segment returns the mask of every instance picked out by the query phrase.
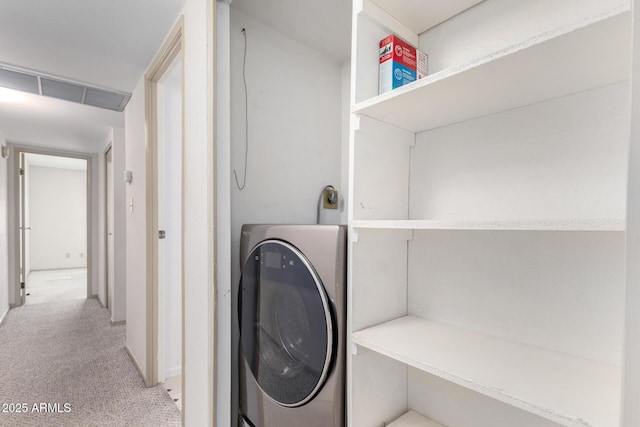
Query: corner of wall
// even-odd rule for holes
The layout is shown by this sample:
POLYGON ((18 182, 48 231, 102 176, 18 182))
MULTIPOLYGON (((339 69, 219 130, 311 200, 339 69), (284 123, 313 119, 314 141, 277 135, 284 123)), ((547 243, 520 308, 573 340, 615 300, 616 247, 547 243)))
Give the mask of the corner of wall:
POLYGON ((125 304, 125 316, 127 320, 126 337, 126 344, 132 354, 139 363, 139 367, 142 372, 146 372, 146 268, 139 268, 146 264, 146 256, 145 167, 145 79, 143 74, 133 90, 132 96, 125 110, 124 147, 124 169, 132 171, 133 175, 133 181, 124 185, 124 196, 125 201, 124 218, 126 233, 124 237, 124 243, 126 254, 124 272, 125 304))
MULTIPOLYGON (((8 272, 9 268, 8 239, 8 212, 9 208, 8 197, 8 159, 0 158, 0 323, 2 322, 9 308, 9 277, 8 272)), ((5 145, 6 141, 2 133, 0 133, 0 146, 5 145)))
POLYGON ((126 157, 125 153, 126 145, 124 128, 114 128, 112 141, 114 193, 114 270, 114 306, 111 314, 113 322, 121 322, 126 320, 126 263, 127 259, 126 254, 126 214, 127 210, 126 203, 126 184, 121 179, 121 174, 126 168, 126 157))

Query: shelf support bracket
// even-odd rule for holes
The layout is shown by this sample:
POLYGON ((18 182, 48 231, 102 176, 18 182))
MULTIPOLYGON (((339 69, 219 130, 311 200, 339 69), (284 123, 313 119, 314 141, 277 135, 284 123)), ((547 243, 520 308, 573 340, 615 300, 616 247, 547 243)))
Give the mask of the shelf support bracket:
POLYGON ((359 239, 359 233, 357 229, 356 228, 352 228, 350 234, 351 242, 354 243, 358 243, 359 239))

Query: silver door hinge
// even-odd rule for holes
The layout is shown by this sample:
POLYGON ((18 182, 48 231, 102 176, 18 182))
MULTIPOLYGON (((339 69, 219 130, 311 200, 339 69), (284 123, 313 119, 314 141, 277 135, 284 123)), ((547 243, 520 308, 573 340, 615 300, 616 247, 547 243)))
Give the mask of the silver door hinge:
POLYGON ((19 174, 20 176, 24 175, 25 172, 23 168, 20 168, 19 170, 19 174))
POLYGON ((165 239, 166 235, 165 230, 159 230, 158 234, 159 234, 158 238, 161 239, 165 239))

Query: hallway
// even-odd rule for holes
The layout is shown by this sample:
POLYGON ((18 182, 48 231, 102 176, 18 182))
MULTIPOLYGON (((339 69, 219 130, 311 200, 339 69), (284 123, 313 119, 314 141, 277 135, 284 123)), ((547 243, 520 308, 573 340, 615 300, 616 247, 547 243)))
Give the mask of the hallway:
MULTIPOLYGON (((229 350, 218 344, 218 318, 230 316, 216 307, 229 305, 231 261, 219 258, 230 251, 228 220, 219 221, 217 193, 229 187, 218 177, 217 147, 217 43, 218 7, 228 8, 229 4, 210 0, 100 0, 93 2, 25 0, 3 0, 0 18, 0 155, 0 361, 0 427, 19 425, 178 425, 183 418, 186 426, 225 426, 230 418, 229 350), (181 192, 182 218, 164 229, 168 241, 181 234, 181 301, 172 306, 171 318, 165 319, 172 349, 160 374, 158 335, 160 331, 159 300, 152 249, 160 230, 155 223, 154 184, 167 178, 154 176, 159 161, 155 148, 160 138, 180 152, 180 176, 167 181, 181 192), (62 214, 54 225, 33 224, 33 213, 52 217, 50 208, 38 206, 28 196, 37 186, 38 169, 67 169, 33 163, 31 155, 84 160, 86 167, 82 196, 69 201, 51 190, 41 191, 57 207, 86 206, 86 214, 75 220, 77 226, 86 225, 85 244, 80 248, 71 232, 62 232, 62 214), (29 272, 60 268, 71 269, 87 267, 85 293, 78 284, 72 300, 59 301, 62 285, 55 279, 39 287, 28 282, 29 272), (73 403, 70 414, 21 414, 2 412, 2 404, 19 403, 73 403), (166 65, 180 90, 151 96, 152 72, 159 62, 166 65), (156 135, 148 125, 179 116, 183 119, 156 135), (39 246, 47 249, 47 258, 32 259, 34 254, 20 254, 39 246), (96 315, 92 327, 75 325, 78 320, 96 315), (43 244, 38 236, 50 231, 58 234, 43 244), (157 384, 158 377, 168 382, 160 388, 147 389, 143 386, 157 384), (177 374, 183 376, 181 381, 171 382, 177 374), (182 113, 172 114, 179 103, 182 113), (219 291, 218 280, 227 288, 219 291), (216 294, 226 295, 217 303, 216 294)), ((80 187, 44 177, 39 181, 67 195, 80 187)))
POLYGON ((83 299, 87 297, 87 268, 35 271, 29 274, 26 284, 26 297, 25 304, 35 304, 78 299, 83 299))
POLYGON ((125 325, 111 326, 108 311, 95 299, 76 300, 28 305, 11 310, 0 328, 0 359, 5 362, 0 375, 0 426, 181 426, 181 416, 175 404, 161 385, 147 389, 124 348, 125 325))

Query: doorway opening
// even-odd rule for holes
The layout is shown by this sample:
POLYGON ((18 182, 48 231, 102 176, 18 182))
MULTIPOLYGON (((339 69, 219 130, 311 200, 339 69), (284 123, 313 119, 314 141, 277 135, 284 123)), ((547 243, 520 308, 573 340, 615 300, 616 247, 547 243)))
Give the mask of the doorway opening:
POLYGON ((158 177, 157 183, 158 219, 159 236, 158 247, 158 381, 164 383, 181 410, 182 343, 181 316, 182 304, 182 142, 182 61, 178 58, 167 71, 168 77, 158 84, 158 136, 157 155, 158 177))
POLYGON ((184 98, 183 59, 183 21, 181 18, 146 75, 146 110, 148 127, 147 152, 147 252, 147 359, 146 386, 153 386, 159 382, 163 383, 180 409, 184 408, 184 355, 183 216, 183 126, 184 98))
POLYGON ((91 266, 89 207, 90 199, 89 174, 89 157, 66 155, 35 150, 15 148, 14 173, 14 195, 15 207, 14 224, 16 231, 14 306, 52 302, 92 297, 89 279, 91 266))

